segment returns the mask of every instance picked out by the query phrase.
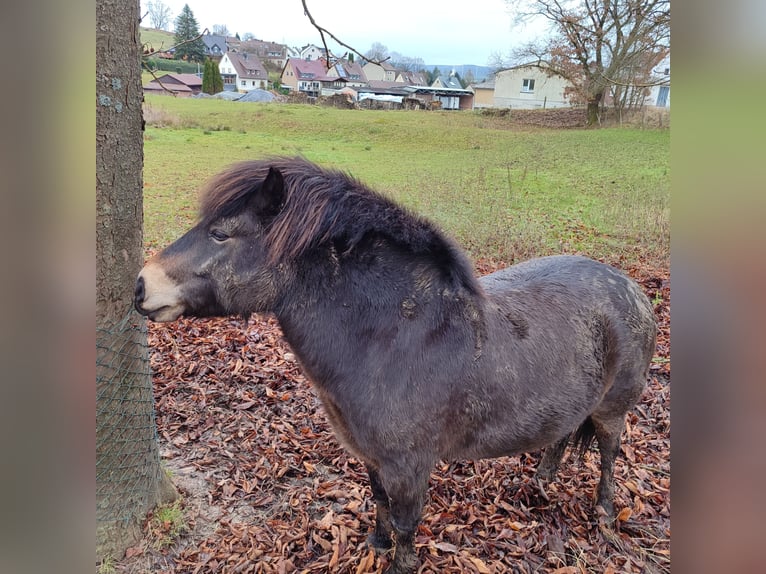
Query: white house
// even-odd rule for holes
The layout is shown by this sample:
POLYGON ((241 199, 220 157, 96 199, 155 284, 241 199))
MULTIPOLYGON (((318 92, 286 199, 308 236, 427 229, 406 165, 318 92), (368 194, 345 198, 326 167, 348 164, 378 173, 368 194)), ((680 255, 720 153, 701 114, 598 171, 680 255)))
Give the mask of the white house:
POLYGON ((268 85, 268 74, 260 60, 256 55, 243 52, 232 52, 228 51, 223 55, 219 64, 219 70, 224 83, 224 90, 231 91, 247 92, 256 89, 267 89, 268 85))
POLYGON ((668 56, 657 66, 654 69, 652 73, 653 81, 657 83, 650 88, 650 93, 646 100, 646 104, 659 107, 670 107, 670 57, 668 56))
POLYGON ((571 85, 568 81, 557 75, 549 73, 542 64, 533 63, 521 65, 497 72, 495 77, 494 98, 494 107, 503 108, 529 109, 566 107, 570 105, 565 94, 565 89, 571 85))

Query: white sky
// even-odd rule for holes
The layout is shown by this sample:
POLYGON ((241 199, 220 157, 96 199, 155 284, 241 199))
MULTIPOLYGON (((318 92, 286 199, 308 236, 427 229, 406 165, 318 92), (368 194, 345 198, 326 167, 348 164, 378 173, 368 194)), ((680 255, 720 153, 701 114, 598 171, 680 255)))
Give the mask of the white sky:
MULTIPOLYGON (((506 57, 513 47, 544 33, 544 27, 512 29, 512 15, 505 0, 386 0, 382 2, 367 2, 360 0, 307 0, 307 5, 317 23, 347 44, 364 54, 376 41, 406 57, 421 58, 425 64, 446 65, 487 65, 492 54, 499 53, 506 57)), ((293 46, 301 46, 311 43, 321 46, 321 38, 304 14, 301 0, 278 0, 267 2, 252 0, 160 0, 170 8, 172 23, 186 3, 190 6, 201 31, 217 24, 225 24, 232 35, 250 32, 258 39, 277 42, 293 46)), ((141 0, 143 16, 148 0, 141 0)), ((334 52, 337 46, 328 44, 334 52)), ((146 26, 151 25, 147 17, 146 26)))

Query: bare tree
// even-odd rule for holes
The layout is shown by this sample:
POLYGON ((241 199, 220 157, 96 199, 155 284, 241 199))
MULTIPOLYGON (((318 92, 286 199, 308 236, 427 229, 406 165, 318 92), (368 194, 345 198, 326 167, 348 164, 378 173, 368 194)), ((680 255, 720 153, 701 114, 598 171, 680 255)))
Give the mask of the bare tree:
POLYGON ((546 40, 529 44, 515 52, 515 58, 544 64, 548 70, 569 80, 574 87, 575 95, 579 95, 587 105, 588 124, 595 124, 598 120, 599 107, 612 86, 631 86, 645 79, 646 66, 668 54, 670 35, 670 0, 505 0, 517 13, 517 22, 526 22, 533 18, 545 17, 551 24, 551 36, 546 40))
POLYGON ((168 30, 172 17, 171 9, 160 0, 150 0, 147 4, 147 13, 153 28, 164 30, 168 30))
POLYGON ((225 24, 214 24, 212 27, 212 34, 229 37, 231 35, 228 28, 225 24))
POLYGON ((388 48, 380 42, 375 42, 371 45, 370 49, 365 52, 364 57, 369 61, 382 61, 387 59, 390 57, 388 48))

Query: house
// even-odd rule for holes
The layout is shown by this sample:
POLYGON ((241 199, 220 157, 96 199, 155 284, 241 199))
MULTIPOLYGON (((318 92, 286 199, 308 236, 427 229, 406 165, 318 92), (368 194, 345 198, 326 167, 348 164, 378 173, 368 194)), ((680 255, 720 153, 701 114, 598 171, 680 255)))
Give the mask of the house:
POLYGON ((338 60, 327 72, 327 76, 342 78, 345 80, 346 86, 353 87, 362 87, 367 85, 367 79, 361 65, 355 62, 350 62, 346 60, 338 60))
POLYGON ((386 61, 379 64, 371 62, 367 62, 363 67, 364 74, 369 81, 380 81, 395 82, 397 77, 398 72, 395 67, 386 61))
POLYGON ((564 107, 569 107, 570 104, 565 94, 567 88, 572 86, 569 81, 553 73, 542 63, 532 63, 517 66, 497 72, 495 76, 494 106, 500 108, 530 109, 564 107))
POLYGON ((456 75, 452 72, 449 76, 438 76, 434 81, 430 87, 439 88, 463 89, 463 87, 456 75))
POLYGON ((281 78, 281 86, 288 89, 293 92, 299 92, 304 93, 313 98, 321 95, 323 83, 328 84, 337 81, 339 90, 345 87, 345 80, 337 77, 333 78, 329 77, 324 59, 316 60, 306 60, 298 58, 289 58, 286 63, 282 71, 281 78))
POLYGON ((257 56, 260 61, 264 64, 272 64, 276 69, 282 69, 288 57, 288 49, 286 45, 274 42, 253 39, 253 40, 240 41, 231 45, 234 51, 242 53, 246 53, 257 56))
POLYGON ((646 104, 658 107, 670 107, 670 57, 666 56, 652 71, 652 80, 654 84, 650 89, 649 94, 646 100, 646 104))
POLYGON ((495 103, 494 101, 495 95, 495 84, 494 80, 470 85, 470 89, 474 92, 474 108, 489 108, 494 107, 495 103))
POLYGON ((219 69, 224 85, 224 90, 246 92, 255 89, 268 89, 268 74, 260 60, 257 56, 243 52, 236 52, 228 51, 223 55, 219 64, 219 69))
POLYGON ((159 77, 159 80, 152 80, 142 87, 145 94, 151 93, 155 94, 172 95, 183 97, 187 97, 198 94, 202 91, 202 79, 194 74, 183 74, 169 73, 159 77))
POLYGON ((205 56, 215 59, 217 62, 228 50, 228 42, 226 36, 208 33, 203 35, 201 38, 205 47, 205 56))
POLYGON ((314 61, 326 58, 324 49, 312 44, 308 44, 302 47, 288 47, 286 53, 287 57, 310 61, 314 61))
POLYGON ((398 71, 395 81, 403 84, 417 86, 427 86, 427 78, 424 72, 404 71, 398 71))

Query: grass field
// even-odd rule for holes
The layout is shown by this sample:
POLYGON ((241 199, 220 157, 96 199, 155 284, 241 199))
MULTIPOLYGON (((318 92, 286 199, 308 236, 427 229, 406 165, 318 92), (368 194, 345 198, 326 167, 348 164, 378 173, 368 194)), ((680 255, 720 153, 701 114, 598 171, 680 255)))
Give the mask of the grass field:
POLYGON ((168 32, 161 30, 150 28, 141 27, 140 32, 140 40, 142 44, 156 51, 166 50, 175 45, 175 37, 174 33, 168 32))
POLYGON ((159 248, 181 234, 196 218, 196 192, 205 179, 234 161, 271 155, 301 155, 322 165, 341 168, 419 213, 433 219, 477 257, 492 258, 508 262, 551 253, 581 253, 625 266, 639 264, 666 269, 669 265, 669 130, 619 128, 554 130, 521 126, 506 118, 491 117, 474 112, 370 111, 299 105, 243 103, 216 100, 180 99, 164 96, 148 96, 145 105, 145 238, 148 249, 159 248))

